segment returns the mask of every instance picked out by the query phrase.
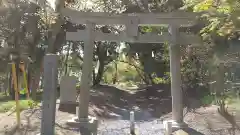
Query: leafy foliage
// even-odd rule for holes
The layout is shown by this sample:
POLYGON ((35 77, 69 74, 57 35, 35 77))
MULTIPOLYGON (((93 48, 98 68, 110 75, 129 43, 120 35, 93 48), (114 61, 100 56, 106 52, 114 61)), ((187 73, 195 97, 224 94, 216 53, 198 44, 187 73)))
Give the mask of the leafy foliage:
POLYGON ((203 36, 206 36, 211 33, 215 33, 221 36, 228 36, 233 39, 235 33, 237 33, 239 28, 240 23, 239 20, 240 2, 237 0, 186 0, 185 4, 186 2, 185 8, 190 8, 195 12, 201 12, 203 13, 202 18, 203 16, 203 19, 208 21, 208 24, 201 32, 203 36))

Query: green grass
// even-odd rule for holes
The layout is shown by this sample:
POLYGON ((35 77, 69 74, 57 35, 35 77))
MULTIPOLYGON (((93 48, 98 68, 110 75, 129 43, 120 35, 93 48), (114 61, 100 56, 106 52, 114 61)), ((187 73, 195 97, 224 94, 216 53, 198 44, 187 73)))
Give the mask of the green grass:
MULTIPOLYGON (((11 100, 12 101, 0 102, 0 113, 3 113, 9 111, 11 108, 16 107, 16 102, 11 100)), ((19 100, 19 104, 20 108, 21 111, 29 108, 33 108, 39 104, 31 100, 19 100)))
POLYGON ((229 107, 240 111, 240 105, 239 107, 240 101, 240 99, 234 98, 233 97, 230 101, 226 100, 226 102, 228 106, 229 107))
MULTIPOLYGON (((10 96, 5 94, 6 93, 0 93, 0 113, 3 113, 9 111, 11 108, 16 107, 16 103, 14 99, 13 101, 10 96)), ((20 108, 21 111, 29 108, 33 108, 39 105, 39 104, 41 100, 42 95, 42 91, 38 91, 40 92, 37 92, 37 101, 34 102, 33 100, 27 100, 25 99, 21 100, 20 98, 19 102, 20 108)))
POLYGON ((9 100, 10 98, 10 96, 9 95, 5 95, 5 93, 0 93, 0 102, 3 101, 9 100))

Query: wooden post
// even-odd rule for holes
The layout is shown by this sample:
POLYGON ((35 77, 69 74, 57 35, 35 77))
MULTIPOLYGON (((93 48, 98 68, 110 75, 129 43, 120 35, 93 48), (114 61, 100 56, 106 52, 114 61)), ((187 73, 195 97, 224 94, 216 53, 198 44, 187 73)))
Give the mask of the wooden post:
POLYGON ((16 68, 16 64, 14 63, 12 63, 12 72, 13 82, 15 93, 16 108, 16 112, 17 122, 17 126, 19 129, 20 125, 20 114, 19 99, 19 92, 18 94, 19 90, 19 89, 17 81, 16 68))
POLYGON ((80 90, 79 102, 80 100, 79 107, 79 117, 78 115, 79 120, 88 120, 88 111, 90 94, 91 80, 91 75, 93 67, 93 60, 94 42, 94 36, 92 33, 94 32, 95 24, 90 22, 88 22, 87 25, 87 35, 88 39, 84 41, 84 46, 83 67, 81 79, 80 90))
POLYGON ((31 98, 30 97, 28 86, 27 74, 25 70, 25 68, 23 72, 24 76, 24 81, 25 87, 27 94, 26 92, 27 96, 27 99, 31 98))
POLYGON ((170 58, 170 67, 171 83, 171 87, 172 105, 172 111, 173 127, 179 127, 183 122, 183 106, 182 95, 181 80, 180 61, 181 56, 180 53, 180 46, 178 43, 178 37, 179 33, 178 28, 177 26, 170 26, 170 27, 169 31, 172 37, 170 38, 172 39, 169 46, 170 58))
POLYGON ((24 83, 26 91, 27 97, 28 100, 30 98, 29 94, 28 83, 27 74, 25 68, 24 62, 21 62, 20 64, 20 68, 22 71, 24 79, 24 83))
POLYGON ((57 85, 58 73, 58 69, 57 71, 58 65, 58 56, 54 54, 47 54, 44 58, 44 84, 43 99, 43 103, 41 127, 41 135, 54 135, 55 124, 55 120, 56 102, 57 85))

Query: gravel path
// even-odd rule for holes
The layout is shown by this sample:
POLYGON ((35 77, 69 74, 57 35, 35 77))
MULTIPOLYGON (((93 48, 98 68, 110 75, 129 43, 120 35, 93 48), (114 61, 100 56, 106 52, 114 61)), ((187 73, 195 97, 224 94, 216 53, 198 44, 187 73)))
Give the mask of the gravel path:
MULTIPOLYGON (((15 133, 10 135, 18 135, 22 133, 24 133, 24 135, 34 135, 40 132, 41 112, 41 110, 36 109, 36 111, 28 110, 22 112, 21 117, 22 128, 15 133), (27 116, 31 116, 29 118, 25 117, 27 116)), ((100 120, 99 125, 98 131, 98 135, 130 135, 130 124, 128 120, 123 120, 117 119, 119 120, 100 120)), ((152 119, 154 120, 144 121, 140 121, 136 122, 136 130, 139 134, 140 135, 163 135, 163 126, 162 122, 158 119, 152 119)), ((65 124, 67 120, 71 119, 74 115, 70 115, 67 113, 56 111, 56 125, 55 127, 57 135, 65 135, 69 134, 74 135, 79 135, 79 133, 78 129, 74 129, 69 127, 65 124)), ((4 118, 4 119, 3 123, 7 122, 6 123, 3 129, 1 127, 0 130, 0 134, 6 135, 12 132, 13 126, 16 122, 15 118, 15 114, 12 115, 8 117, 10 118, 4 118)))
MULTIPOLYGON (((98 130, 99 130, 98 133, 100 135, 129 135, 130 130, 129 129, 130 126, 129 121, 123 120, 117 120, 113 121, 107 121, 101 122, 101 123, 98 130)), ((139 135, 164 135, 163 132, 163 124, 159 121, 161 120, 154 120, 148 121, 136 122, 136 131, 137 131, 139 135)))
MULTIPOLYGON (((125 101, 132 101, 122 97, 126 97, 126 93, 119 93, 114 96, 110 98, 106 97, 92 98, 95 100, 94 104, 90 106, 90 115, 98 116, 102 116, 100 119, 98 131, 98 135, 129 135, 130 130, 129 115, 129 108, 138 103, 133 102, 129 107, 130 103, 125 101), (105 112, 111 117, 103 117, 105 112), (119 99, 119 101, 115 101, 114 99, 119 99)), ((152 101, 146 100, 142 101, 143 107, 140 106, 138 109, 134 108, 136 110, 135 114, 136 126, 136 130, 139 135, 163 135, 163 127, 162 120, 171 119, 171 112, 164 109, 171 107, 171 101, 162 99, 161 97, 161 101, 153 99, 152 101), (153 112, 159 113, 159 115, 154 114, 153 112), (160 113, 164 111, 165 113, 160 113), (149 106, 154 105, 156 106, 149 106)), ((191 128, 196 130, 205 135, 230 135, 229 132, 232 126, 217 113, 217 106, 210 106, 206 107, 197 108, 195 112, 191 112, 186 115, 185 121, 191 128)), ((4 117, 0 122, 0 135, 35 135, 40 133, 41 119, 41 110, 36 111, 30 116, 32 111, 26 110, 21 113, 22 128, 14 133, 13 134, 9 134, 13 126, 16 122, 15 113, 9 116, 1 115, 0 116, 4 117), (29 118, 25 117, 29 115, 29 118)), ((58 111, 56 108, 56 124, 55 128, 56 132, 56 135, 78 135, 80 134, 78 129, 74 129, 66 125, 66 121, 75 116, 65 112, 58 111)), ((235 112, 238 126, 240 124, 240 111, 235 112)), ((128 98, 135 99, 131 95, 127 95, 128 98)), ((240 132, 236 132, 236 135, 240 135, 240 132)), ((199 135, 197 134, 190 134, 193 135, 199 135)), ((58 109, 58 103, 57 106, 58 109)))
MULTIPOLYGON (((217 107, 211 106, 213 107, 201 108, 197 109, 195 113, 190 113, 186 115, 185 120, 190 127, 202 133, 205 135, 230 135, 229 132, 230 125, 217 115, 216 111, 217 107), (213 127, 209 128, 209 122, 213 124, 213 127)), ((128 120, 121 120, 119 119, 111 120, 100 120, 99 125, 98 131, 98 135, 129 135, 130 129, 129 130, 130 124, 128 120)), ((22 124, 23 124, 21 129, 15 133, 10 135, 19 135, 23 134, 26 135, 35 135, 40 132, 40 123, 41 111, 37 111, 28 119, 25 117, 28 116, 30 111, 23 111, 22 116, 21 114, 22 124)), ((163 135, 163 127, 162 120, 168 119, 172 116, 170 114, 160 119, 153 119, 146 121, 136 121, 136 129, 139 135, 163 135)), ((56 125, 55 127, 57 135, 79 135, 79 130, 75 129, 69 127, 65 124, 67 120, 71 119, 74 116, 67 113, 56 111, 56 125)), ((11 129, 16 121, 14 113, 13 115, 6 117, 1 121, 0 132, 1 135, 9 135, 11 129)), ((239 132, 236 132, 236 135, 240 134, 239 132)), ((196 135, 198 134, 193 134, 196 135)))

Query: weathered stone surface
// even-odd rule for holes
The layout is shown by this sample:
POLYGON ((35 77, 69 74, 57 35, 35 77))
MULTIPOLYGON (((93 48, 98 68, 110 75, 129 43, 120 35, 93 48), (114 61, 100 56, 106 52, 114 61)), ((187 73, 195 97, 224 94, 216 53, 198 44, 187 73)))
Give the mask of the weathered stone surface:
POLYGON ((69 126, 76 128, 80 128, 81 130, 82 133, 83 131, 83 134, 90 135, 90 134, 93 135, 97 135, 98 121, 96 118, 97 117, 90 117, 89 115, 88 119, 85 119, 79 120, 78 117, 74 117, 70 120, 68 120, 66 124, 69 126))
POLYGON ((76 101, 76 94, 77 96, 76 87, 76 77, 74 76, 63 76, 60 83, 60 103, 62 104, 71 103, 75 103, 76 101))
POLYGON ((54 54, 47 54, 44 58, 44 85, 43 94, 42 113, 41 132, 42 135, 53 135, 54 133, 55 120, 56 102, 57 85, 58 71, 57 69, 58 65, 58 56, 54 54))
POLYGON ((74 76, 63 76, 60 83, 60 105, 58 109, 59 111, 66 112, 70 113, 75 114, 76 110, 76 106, 78 105, 76 101, 76 94, 77 96, 76 87, 76 77, 74 76))

